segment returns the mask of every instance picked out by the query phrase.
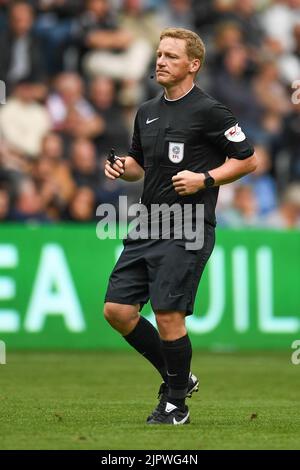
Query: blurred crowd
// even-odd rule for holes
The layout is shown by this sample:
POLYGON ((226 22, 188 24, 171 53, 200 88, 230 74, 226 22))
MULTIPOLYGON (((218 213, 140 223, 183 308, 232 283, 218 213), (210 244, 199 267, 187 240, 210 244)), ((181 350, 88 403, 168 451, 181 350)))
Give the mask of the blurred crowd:
POLYGON ((31 221, 49 223, 60 221, 89 222, 95 219, 97 205, 109 202, 117 206, 119 194, 127 194, 130 202, 138 202, 142 183, 111 182, 103 176, 103 167, 107 154, 113 146, 119 155, 126 154, 129 148, 135 112, 140 103, 155 96, 161 89, 150 77, 155 67, 155 52, 161 30, 166 27, 184 27, 198 32, 206 44, 207 56, 205 64, 197 79, 198 85, 230 108, 255 146, 260 161, 257 171, 233 184, 221 187, 217 213, 219 225, 225 227, 245 227, 300 228, 300 0, 4 0, 0 0, 0 79, 6 83, 6 104, 0 104, 0 221, 31 221))

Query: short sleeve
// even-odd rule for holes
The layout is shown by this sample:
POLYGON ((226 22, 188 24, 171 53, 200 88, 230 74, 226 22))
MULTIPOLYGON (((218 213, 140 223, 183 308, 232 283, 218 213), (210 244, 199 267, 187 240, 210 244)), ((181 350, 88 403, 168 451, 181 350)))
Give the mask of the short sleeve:
POLYGON ((144 160, 142 147, 140 138, 140 134, 138 120, 138 113, 135 118, 133 135, 130 149, 128 153, 128 155, 134 158, 140 166, 144 168, 144 160))
POLYGON ((230 157, 240 159, 245 159, 253 155, 254 149, 252 145, 248 140, 243 130, 238 124, 237 120, 229 109, 220 103, 215 103, 206 114, 204 128, 204 132, 206 136, 213 144, 217 146, 225 157, 230 157))

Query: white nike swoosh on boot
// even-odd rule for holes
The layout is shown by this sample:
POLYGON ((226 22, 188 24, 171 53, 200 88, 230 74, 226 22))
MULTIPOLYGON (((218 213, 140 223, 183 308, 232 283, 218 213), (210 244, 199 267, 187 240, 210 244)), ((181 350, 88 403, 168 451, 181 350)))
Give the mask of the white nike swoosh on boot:
POLYGON ((177 421, 175 417, 173 419, 173 424, 176 425, 184 424, 187 420, 189 417, 189 411, 186 416, 180 421, 177 421))

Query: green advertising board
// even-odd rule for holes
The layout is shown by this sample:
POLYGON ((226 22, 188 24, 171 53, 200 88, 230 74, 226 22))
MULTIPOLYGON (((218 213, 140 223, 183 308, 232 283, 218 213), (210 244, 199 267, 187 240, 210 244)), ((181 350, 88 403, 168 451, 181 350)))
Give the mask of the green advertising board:
MULTIPOLYGON (((8 349, 25 348, 36 349, 93 348, 119 349, 128 347, 126 342, 107 324, 102 315, 103 301, 109 275, 122 248, 121 240, 98 240, 94 226, 82 226, 68 225, 32 227, 2 225, 0 232, 0 340, 4 341, 8 349)), ((255 230, 231 231, 218 229, 215 249, 204 274, 197 295, 194 314, 186 320, 194 348, 206 348, 222 350, 247 349, 288 349, 295 339, 300 339, 300 232, 288 232, 255 230)), ((143 315, 154 321, 153 313, 149 304, 143 308, 143 315)))

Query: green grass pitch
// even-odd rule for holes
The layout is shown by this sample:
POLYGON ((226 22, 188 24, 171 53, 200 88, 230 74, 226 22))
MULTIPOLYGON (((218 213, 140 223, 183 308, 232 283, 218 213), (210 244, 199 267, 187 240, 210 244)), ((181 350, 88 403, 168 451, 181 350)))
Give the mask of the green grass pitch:
POLYGON ((6 365, 0 365, 0 449, 140 449, 195 450, 218 449, 300 449, 300 408, 299 404, 300 376, 300 366, 291 365, 290 351, 283 353, 211 353, 194 351, 192 371, 201 377, 201 389, 188 402, 191 414, 191 424, 187 426, 146 426, 145 419, 156 403, 156 395, 160 379, 144 359, 134 352, 8 352, 6 365))

